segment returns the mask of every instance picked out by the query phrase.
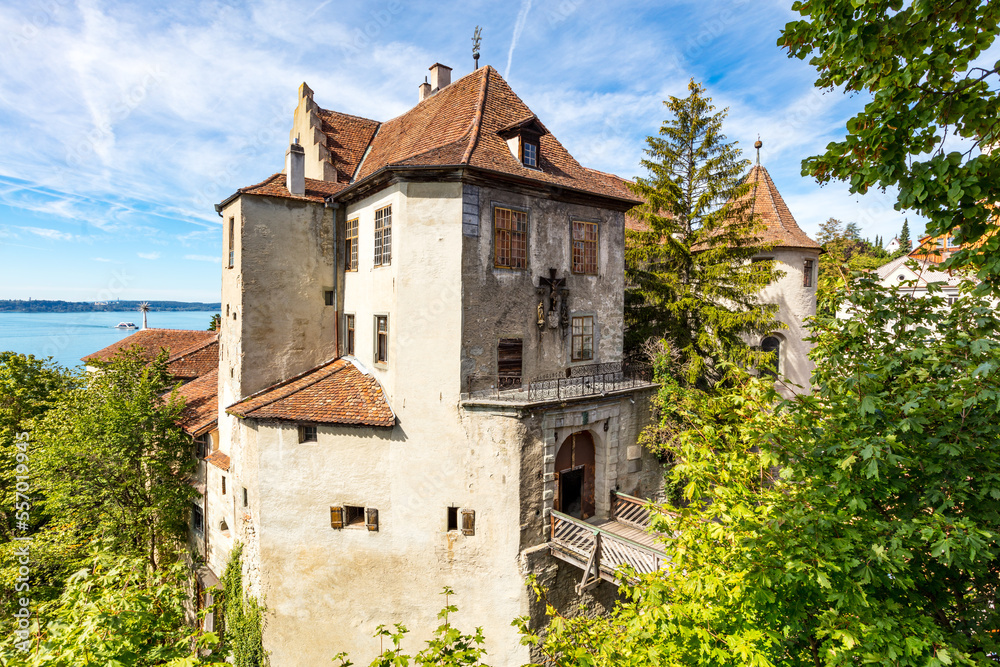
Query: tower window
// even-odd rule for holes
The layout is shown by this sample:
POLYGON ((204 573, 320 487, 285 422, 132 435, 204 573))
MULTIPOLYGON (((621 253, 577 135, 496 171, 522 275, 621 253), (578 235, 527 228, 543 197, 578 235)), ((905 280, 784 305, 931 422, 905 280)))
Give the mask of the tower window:
POLYGON ((804 260, 803 273, 803 287, 813 287, 814 260, 810 259, 804 260))
POLYGON ((235 255, 234 246, 235 235, 234 222, 234 217, 229 217, 228 242, 228 268, 234 268, 234 253, 235 255))
POLYGON ((299 425, 298 430, 300 443, 309 442, 317 442, 317 427, 314 425, 299 425))
POLYGON ((780 373, 780 351, 781 341, 777 337, 769 336, 763 339, 761 343, 761 351, 766 352, 773 352, 773 356, 770 361, 762 365, 760 369, 762 375, 769 375, 773 377, 780 373))

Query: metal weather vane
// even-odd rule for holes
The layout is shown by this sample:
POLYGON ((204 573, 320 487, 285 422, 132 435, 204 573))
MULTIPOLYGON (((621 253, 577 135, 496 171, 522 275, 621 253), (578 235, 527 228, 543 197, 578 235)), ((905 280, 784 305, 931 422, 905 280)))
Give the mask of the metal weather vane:
POLYGON ((473 43, 473 55, 475 63, 475 69, 478 69, 478 62, 480 55, 480 50, 481 34, 482 28, 477 25, 474 31, 474 35, 472 39, 473 43))

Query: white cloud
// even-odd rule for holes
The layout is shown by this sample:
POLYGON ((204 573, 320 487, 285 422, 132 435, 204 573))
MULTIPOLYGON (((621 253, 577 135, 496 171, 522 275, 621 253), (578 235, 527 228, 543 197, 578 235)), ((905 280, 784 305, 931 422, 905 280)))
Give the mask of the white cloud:
POLYGON ((30 233, 50 240, 65 241, 73 240, 73 234, 68 233, 53 229, 21 226, 20 229, 30 233))
POLYGON ((160 258, 161 254, 158 252, 152 252, 148 253, 140 252, 136 254, 141 258, 149 260, 156 260, 160 258))
POLYGON ((185 255, 183 258, 187 260, 220 263, 221 262, 221 258, 215 256, 201 255, 192 254, 190 255, 185 255))
POLYGON ((532 0, 522 0, 522 4, 517 16, 509 48, 506 67, 504 73, 504 79, 510 78, 509 77, 514 52, 519 41, 532 5, 532 0))

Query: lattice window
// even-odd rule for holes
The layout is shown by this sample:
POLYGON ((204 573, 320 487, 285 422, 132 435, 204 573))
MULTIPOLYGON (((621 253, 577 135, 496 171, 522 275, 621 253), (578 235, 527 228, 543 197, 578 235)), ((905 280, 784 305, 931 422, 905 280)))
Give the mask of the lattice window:
POLYGON ((804 260, 803 273, 803 287, 813 287, 814 260, 810 259, 804 260))
POLYGON ((598 223, 575 221, 572 224, 572 269, 573 273, 597 275, 598 270, 598 223))
POLYGON ((528 167, 537 168, 538 164, 538 144, 526 141, 523 144, 523 164, 528 167))
POLYGON ((593 345, 593 316, 572 317, 572 361, 592 360, 594 358, 593 345))
POLYGON ((526 268, 527 227, 527 212, 497 207, 494 210, 494 223, 495 267, 502 268, 522 269, 526 268))
POLYGON ((375 316, 375 361, 378 363, 387 363, 388 357, 388 316, 380 315, 382 316, 375 316))
POLYGON ((376 266, 390 265, 391 257, 391 205, 375 211, 374 264, 376 266))
POLYGON ((346 271, 357 271, 358 267, 358 219, 347 220, 346 227, 345 253, 346 271))

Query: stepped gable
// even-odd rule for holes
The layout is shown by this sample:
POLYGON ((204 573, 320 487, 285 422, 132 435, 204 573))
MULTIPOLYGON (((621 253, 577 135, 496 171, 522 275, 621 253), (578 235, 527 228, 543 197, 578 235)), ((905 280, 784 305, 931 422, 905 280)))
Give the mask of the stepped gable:
POLYGON ((340 424, 391 427, 395 424, 395 417, 377 380, 360 370, 350 361, 338 358, 261 391, 227 408, 228 413, 241 418, 265 419, 327 424, 340 424))
POLYGON ((745 182, 757 183, 755 189, 748 195, 754 198, 752 211, 763 224, 764 228, 760 233, 761 242, 778 247, 805 248, 820 250, 821 246, 805 234, 797 224, 766 169, 758 164, 753 167, 747 176, 745 182))
MULTIPOLYGON (((217 332, 208 331, 148 328, 137 332, 81 359, 85 363, 108 361, 117 353, 134 347, 139 349, 140 356, 146 363, 153 361, 162 349, 166 349, 169 355, 168 364, 173 361, 181 362, 177 368, 183 374, 176 377, 192 377, 189 373, 197 368, 201 371, 194 377, 217 367, 217 332), (205 354, 196 354, 215 343, 214 364, 206 366, 205 354)), ((207 353, 208 358, 213 358, 212 353, 207 353)), ((174 369, 167 368, 173 374, 174 369)))
POLYGON ((218 367, 179 388, 176 393, 185 399, 185 407, 178 420, 178 425, 191 436, 198 436, 212 429, 216 425, 218 416, 218 367))
MULTIPOLYGON (((315 109, 320 121, 320 130, 327 138, 326 147, 333 156, 332 160, 337 172, 337 181, 343 184, 350 183, 368 147, 379 128, 380 122, 369 119, 320 108, 315 109)), ((309 186, 307 181, 307 194, 309 186)))

